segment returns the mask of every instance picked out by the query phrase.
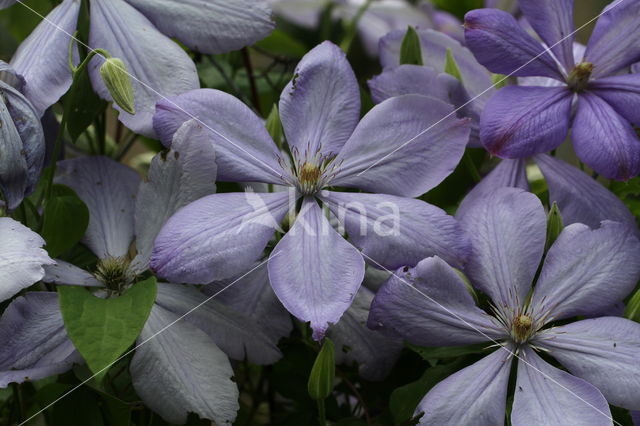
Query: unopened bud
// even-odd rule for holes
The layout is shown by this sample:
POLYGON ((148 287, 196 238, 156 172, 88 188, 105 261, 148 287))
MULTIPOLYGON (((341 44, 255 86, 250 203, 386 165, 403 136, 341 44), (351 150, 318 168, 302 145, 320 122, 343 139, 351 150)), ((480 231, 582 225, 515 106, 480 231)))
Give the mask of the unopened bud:
POLYGON ((115 103, 119 106, 126 112, 130 114, 135 114, 134 93, 130 77, 126 66, 122 60, 117 58, 107 58, 100 69, 100 73, 105 84, 115 103))

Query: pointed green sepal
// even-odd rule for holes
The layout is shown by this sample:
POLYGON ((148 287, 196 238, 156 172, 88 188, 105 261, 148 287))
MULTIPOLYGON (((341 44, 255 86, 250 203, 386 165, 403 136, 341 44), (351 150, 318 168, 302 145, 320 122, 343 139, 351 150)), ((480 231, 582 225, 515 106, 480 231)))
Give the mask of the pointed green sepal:
POLYGON ((633 295, 630 299, 625 309, 624 316, 629 319, 640 323, 640 289, 638 289, 633 295))
POLYGON ((454 57, 450 48, 447 48, 445 62, 444 72, 454 77, 461 82, 464 82, 459 68, 454 57))
POLYGON ((548 214, 547 225, 547 232, 545 248, 548 250, 558 237, 562 231, 564 227, 563 220, 559 209, 556 202, 554 202, 548 214))
POLYGON ((266 127, 268 132, 276 144, 280 147, 282 143, 283 134, 283 130, 279 114, 278 106, 275 103, 272 108, 266 121, 266 127))
POLYGON ((326 399, 331 393, 334 385, 335 367, 335 350, 331 339, 325 338, 323 345, 315 361, 310 374, 308 384, 308 392, 311 398, 315 400, 326 399))
POLYGON ((508 76, 500 74, 492 74, 491 79, 492 77, 492 82, 493 84, 496 89, 500 89, 508 85, 508 76))
POLYGON ((400 53, 400 64, 402 65, 406 64, 411 65, 424 65, 421 48, 421 45, 419 37, 414 27, 409 26, 402 42, 400 53))

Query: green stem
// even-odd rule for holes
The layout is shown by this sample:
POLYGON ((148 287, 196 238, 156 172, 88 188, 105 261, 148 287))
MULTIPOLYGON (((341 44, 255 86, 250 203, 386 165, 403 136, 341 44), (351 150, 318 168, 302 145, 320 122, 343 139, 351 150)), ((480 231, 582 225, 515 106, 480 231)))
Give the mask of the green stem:
POLYGON ((251 59, 248 48, 245 47, 241 50, 244 63, 249 81, 254 105, 259 115, 262 116, 259 94, 255 77, 252 64, 251 59))
POLYGON ((464 163, 469 173, 475 182, 477 183, 481 181, 481 176, 473 160, 468 152, 465 152, 463 158, 464 163))
POLYGON ((356 14, 352 20, 349 24, 345 37, 341 43, 341 47, 345 53, 348 53, 350 49, 356 34, 358 24, 360 20, 371 4, 373 0, 367 0, 358 10, 356 14))
POLYGON ((39 202, 40 206, 43 202, 46 203, 50 199, 52 191, 54 177, 56 172, 57 166, 57 162, 61 154, 63 145, 65 129, 66 128, 67 114, 65 113, 62 118, 59 130, 56 139, 53 152, 51 170, 48 176, 48 180, 45 192, 43 199, 39 202))
POLYGON ((318 400, 317 400, 319 415, 319 422, 320 426, 326 426, 326 414, 325 403, 324 399, 320 399, 318 400))

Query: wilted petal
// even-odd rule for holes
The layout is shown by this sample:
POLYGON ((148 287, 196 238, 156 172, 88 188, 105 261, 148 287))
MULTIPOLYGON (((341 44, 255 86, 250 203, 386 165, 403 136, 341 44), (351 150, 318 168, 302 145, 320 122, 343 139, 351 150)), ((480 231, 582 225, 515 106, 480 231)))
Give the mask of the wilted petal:
POLYGON ((558 147, 565 139, 568 133, 570 123, 573 94, 565 87, 535 87, 507 86, 496 93, 488 102, 481 116, 480 135, 481 141, 492 154, 505 158, 525 158, 538 153, 548 152, 558 147))
POLYGON ((328 206, 344 227, 350 239, 362 252, 366 261, 370 261, 375 266, 394 270, 402 266, 414 266, 422 259, 436 255, 453 265, 463 265, 470 253, 470 243, 457 221, 439 208, 420 200, 379 194, 349 193, 331 192, 321 192, 321 198, 328 206))
POLYGON ((640 124, 640 74, 625 74, 597 79, 591 82, 589 86, 589 91, 594 93, 605 101, 620 115, 633 124, 640 124))
POLYGON ((466 44, 480 63, 495 73, 521 77, 528 76, 544 76, 564 80, 564 78, 552 56, 545 49, 541 43, 536 40, 525 31, 511 14, 495 9, 475 9, 465 15, 465 36, 466 44))
MULTIPOLYGON (((151 137, 155 136, 152 120, 155 110, 156 102, 167 97, 174 96, 199 87, 199 81, 195 65, 186 52, 176 43, 158 31, 154 25, 139 12, 123 0, 91 0, 91 22, 89 39, 91 47, 105 49, 114 57, 122 59, 131 75, 135 99, 135 115, 127 114, 117 104, 112 105, 120 111, 119 119, 133 131, 151 137)), ((103 57, 95 57, 89 67, 93 87, 102 98, 111 101, 112 99, 101 77, 99 70, 104 61, 103 57)))
POLYGON ((11 382, 20 383, 27 381, 34 381, 65 372, 71 368, 74 363, 82 363, 82 359, 67 336, 59 306, 57 294, 52 292, 29 292, 13 301, 6 309, 0 319, 0 339, 3 343, 0 347, 0 388, 5 388, 11 382))
POLYGON ((0 60, 0 80, 16 89, 16 90, 21 91, 23 90, 25 82, 24 77, 20 74, 9 64, 4 61, 0 60))
POLYGON ((575 64, 572 47, 574 38, 573 34, 574 26, 573 12, 574 0, 520 0, 518 3, 528 22, 556 56, 567 72, 569 72, 574 68, 575 64))
POLYGON ((283 356, 277 346, 277 339, 272 339, 258 321, 245 313, 227 306, 220 302, 216 297, 208 296, 193 287, 170 284, 159 284, 156 304, 167 310, 179 316, 186 315, 184 319, 209 335, 215 344, 231 358, 237 360, 247 359, 251 362, 257 364, 273 364, 283 356))
POLYGON ((604 317, 575 322, 567 325, 556 327, 543 331, 534 343, 546 350, 573 374, 585 380, 599 389, 610 404, 634 410, 640 409, 640 371, 637 367, 640 363, 640 324, 626 319, 614 317, 604 317))
POLYGON ((547 253, 541 273, 534 291, 531 306, 536 312, 548 314, 555 320, 602 311, 624 298, 632 291, 640 277, 640 242, 633 232, 629 232, 629 226, 615 222, 605 221, 599 229, 592 230, 584 224, 574 224, 566 227, 547 253))
POLYGON ((0 96, 0 148, 3 154, 0 158, 0 189, 8 205, 8 209, 15 209, 22 201, 26 192, 27 170, 27 164, 20 135, 15 125, 4 100, 0 96))
POLYGON ((90 273, 70 263, 57 259, 55 264, 45 266, 45 276, 41 279, 47 283, 52 283, 62 285, 73 285, 89 287, 103 287, 103 284, 99 281, 90 273))
POLYGON ((126 255, 134 238, 134 220, 135 200, 141 180, 137 173, 132 169, 106 157, 84 157, 76 159, 68 160, 59 162, 55 182, 71 187, 82 201, 87 205, 90 213, 90 220, 83 241, 99 258, 118 257, 126 255))
POLYGON ((608 219, 630 225, 630 229, 636 229, 637 225, 634 217, 622 201, 597 181, 575 167, 553 157, 543 154, 535 157, 536 163, 544 175, 549 191, 549 200, 557 203, 565 225, 573 223, 581 223, 593 228, 599 227, 601 221, 608 219))
POLYGON ((477 307, 468 289, 457 272, 438 257, 423 259, 415 268, 406 268, 396 271, 378 291, 371 307, 371 311, 368 321, 368 326, 389 336, 399 336, 414 344, 422 346, 451 346, 485 342, 502 338, 505 333, 494 323, 489 315, 477 307))
POLYGON ((214 283, 203 287, 202 292, 209 296, 215 296, 216 300, 228 307, 251 316, 259 323, 267 334, 271 336, 276 342, 281 338, 289 335, 293 326, 290 315, 274 293, 269 281, 267 263, 261 262, 236 278, 214 283))
POLYGON ((137 393, 146 405, 170 423, 181 424, 185 423, 189 412, 193 412, 220 425, 232 424, 238 410, 238 389, 232 378, 234 373, 227 357, 204 332, 155 304, 138 340, 138 345, 130 366, 133 385, 137 393))
POLYGON ((521 189, 511 188, 499 188, 474 204, 460 221, 472 240, 472 254, 465 270, 474 285, 490 296, 499 309, 520 307, 524 304, 543 254, 546 236, 546 216, 540 200, 536 196, 521 189))
POLYGON ((175 133, 184 122, 195 119, 211 132, 215 145, 219 181, 246 182, 261 182, 282 184, 281 176, 283 172, 277 160, 280 153, 276 145, 270 137, 262 120, 237 98, 218 90, 202 89, 188 92, 181 95, 159 101, 154 119, 154 127, 162 143, 167 147, 171 145, 175 133))
POLYGON ((637 30, 640 20, 640 4, 636 1, 619 0, 613 2, 606 7, 603 13, 598 19, 596 26, 588 44, 584 60, 594 64, 593 78, 603 77, 614 73, 640 60, 640 34, 637 30))
POLYGON ((146 270, 153 250, 153 243, 163 225, 176 211, 190 203, 207 195, 215 193, 216 187, 215 183, 217 170, 214 144, 210 133, 193 119, 183 125, 175 134, 171 148, 168 152, 157 154, 152 161, 148 174, 148 179, 141 184, 136 201, 135 223, 137 256, 132 265, 139 272, 146 270))
POLYGON ((173 282, 184 282, 198 284, 203 284, 236 276, 247 271, 260 256, 289 209, 289 192, 259 194, 251 192, 215 194, 202 198, 181 209, 167 221, 157 237, 150 264, 157 275, 173 282))
POLYGON ((438 100, 419 95, 406 95, 387 100, 376 106, 361 120, 354 132, 334 161, 340 165, 332 185, 354 187, 368 191, 413 197, 421 195, 436 186, 454 170, 463 155, 470 131, 468 120, 457 120, 452 106, 438 100))
POLYGON ((45 274, 43 266, 55 263, 41 247, 46 243, 40 236, 18 222, 4 216, 0 221, 0 301, 4 301, 20 291, 41 280, 45 274))
POLYGON ((271 18, 271 11, 265 0, 210 0, 204 3, 197 0, 126 0, 150 19, 161 32, 169 37, 176 38, 190 48, 203 53, 214 54, 229 52, 251 44, 265 37, 274 29, 275 25, 271 18))
POLYGON ((596 95, 589 93, 584 93, 580 95, 572 130, 572 137, 574 149, 578 157, 595 171, 609 179, 628 180, 640 173, 640 140, 634 128, 605 101, 596 95))
POLYGON ((510 368, 512 360, 511 349, 500 347, 496 351, 470 366, 465 368, 450 376, 432 388, 422 400, 416 410, 416 414, 425 413, 418 424, 422 425, 443 425, 447 424, 456 425, 492 426, 504 424, 507 392, 510 368))
MULTIPOLYGON (((24 78, 26 83, 22 91, 34 106, 39 116, 42 116, 47 108, 57 102, 70 87, 72 82, 72 73, 69 67, 69 48, 71 41, 71 36, 75 33, 80 7, 80 2, 73 0, 64 0, 61 4, 51 11, 29 36, 21 44, 12 59, 11 64, 24 78)), ((77 57, 77 47, 74 45, 74 57, 77 57)))
POLYGON ((330 324, 336 324, 351 304, 362 282, 364 274, 364 262, 360 253, 332 228, 314 198, 305 198, 300 213, 289 231, 280 241, 270 255, 268 267, 271 284, 276 294, 286 308, 301 321, 310 321, 314 340, 321 340, 330 324))
POLYGON ((546 362, 529 347, 524 346, 519 355, 517 378, 511 421, 514 426, 545 425, 551 426, 565 424, 568 418, 575 424, 599 426, 612 425, 612 418, 607 401, 598 389, 584 380, 567 373, 554 367, 546 362))
POLYGON ((371 303, 375 294, 361 286, 352 305, 344 314, 340 321, 328 329, 327 335, 334 342, 336 349, 336 365, 348 365, 354 362, 359 364, 359 374, 365 379, 374 381, 383 380, 393 367, 400 354, 403 345, 401 340, 397 338, 389 338, 377 332, 370 330, 367 326, 367 320, 371 303))
POLYGON ((516 160, 504 159, 487 175, 465 196, 457 210, 456 214, 456 218, 460 220, 469 212, 473 210, 475 204, 482 201, 486 197, 499 188, 508 187, 520 188, 529 191, 529 186, 526 173, 526 160, 516 160))
POLYGON ((279 108, 284 130, 289 146, 296 149, 301 154, 308 152, 312 154, 319 150, 325 154, 337 154, 354 131, 360 116, 360 94, 357 79, 343 51, 331 42, 325 41, 306 54, 295 70, 293 79, 285 88, 281 94, 279 108))

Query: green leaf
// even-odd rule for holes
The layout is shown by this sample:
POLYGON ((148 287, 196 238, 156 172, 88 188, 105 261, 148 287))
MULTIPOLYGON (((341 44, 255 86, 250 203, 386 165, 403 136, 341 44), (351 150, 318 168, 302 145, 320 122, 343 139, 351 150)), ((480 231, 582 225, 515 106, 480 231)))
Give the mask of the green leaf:
POLYGON ((409 348, 420 355, 423 359, 428 360, 438 359, 455 358, 471 354, 475 354, 482 353, 487 346, 487 343, 481 343, 481 344, 447 347, 423 347, 407 344, 409 348))
POLYGON ((75 246, 82 238, 87 228, 89 221, 89 211, 87 207, 71 188, 63 185, 55 184, 52 189, 52 197, 48 200, 44 206, 42 236, 46 242, 46 249, 51 257, 57 257, 75 246))
POLYGON ((419 37, 414 27, 409 26, 402 42, 400 53, 400 64, 419 65, 424 65, 421 48, 421 45, 419 37))
POLYGON ((508 85, 508 76, 500 74, 492 74, 492 82, 494 86, 496 89, 500 89, 508 85))
POLYGON ((627 304, 625 309, 624 316, 629 319, 640 323, 640 288, 632 296, 627 304))
POLYGON ((59 286, 58 290, 61 310, 67 332, 75 346, 87 362, 88 366, 95 375, 98 382, 102 380, 111 364, 118 359, 123 352, 132 345, 140 333, 149 315, 156 296, 156 281, 153 277, 136 284, 118 297, 106 299, 98 298, 84 288, 72 286, 59 286))
POLYGON ((301 43, 283 31, 275 29, 270 36, 256 43, 255 46, 270 53, 291 58, 301 58, 305 55, 307 50, 304 44, 301 43))
POLYGON ((450 48, 447 48, 445 61, 444 72, 456 78, 458 81, 463 82, 462 76, 458 66, 450 48))
POLYGON ((77 72, 74 77, 74 81, 70 90, 64 99, 65 111, 65 115, 67 118, 67 130, 72 142, 75 142, 87 129, 94 121, 98 115, 104 111, 107 105, 94 91, 88 73, 88 66, 81 71, 77 72))
POLYGON ((283 136, 283 130, 279 114, 278 108, 276 104, 274 104, 266 121, 266 127, 268 132, 271 136, 274 141, 279 146, 281 145, 283 136))
POLYGON ((318 400, 327 398, 331 393, 334 385, 335 367, 335 350, 331 339, 325 338, 322 348, 318 354, 310 374, 308 384, 308 392, 312 399, 318 400))
POLYGON ((556 202, 554 202, 548 214, 547 223, 547 228, 546 241, 545 248, 548 250, 558 237, 564 228, 563 221, 561 214, 556 202))
POLYGON ((403 386, 396 389, 392 392, 389 403, 389 407, 395 423, 400 424, 404 423, 413 418, 413 414, 420 401, 429 390, 439 382, 451 374, 459 369, 462 365, 461 360, 446 364, 440 365, 427 369, 421 377, 416 381, 403 386))

